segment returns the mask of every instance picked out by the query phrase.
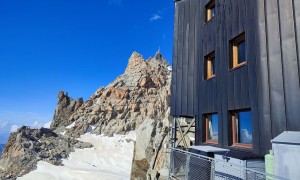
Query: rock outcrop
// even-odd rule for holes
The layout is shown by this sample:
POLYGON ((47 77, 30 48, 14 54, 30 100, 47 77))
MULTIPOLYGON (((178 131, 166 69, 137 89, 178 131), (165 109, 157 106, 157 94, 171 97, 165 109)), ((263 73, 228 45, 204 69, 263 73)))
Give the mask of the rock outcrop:
POLYGON ((55 165, 61 165, 61 158, 67 158, 70 152, 75 150, 73 148, 87 148, 91 147, 91 144, 81 142, 72 138, 64 136, 57 134, 51 130, 43 128, 39 129, 30 129, 26 126, 19 128, 17 132, 12 133, 3 151, 3 153, 0 159, 0 179, 17 179, 15 178, 28 173, 36 168, 37 163, 39 160, 43 160, 55 165))
POLYGON ((135 150, 135 155, 132 175, 132 179, 146 179, 150 177, 153 178, 160 175, 160 178, 168 175, 168 168, 169 162, 165 147, 169 143, 167 136, 170 130, 169 113, 170 86, 171 78, 171 73, 168 69, 169 64, 159 52, 156 53, 155 57, 144 60, 140 54, 134 52, 131 56, 124 74, 121 75, 113 82, 106 87, 99 88, 94 95, 79 108, 69 119, 69 123, 75 123, 71 129, 67 129, 67 134, 73 137, 78 137, 89 130, 96 134, 105 134, 110 136, 113 134, 125 134, 130 131, 136 131, 137 139, 135 150))
MULTIPOLYGON (((161 64, 159 60, 155 58, 145 61, 140 54, 134 52, 130 58, 127 68, 124 74, 119 76, 117 79, 106 87, 101 87, 89 100, 85 102, 80 109, 70 116, 69 123, 75 122, 75 126, 66 133, 72 136, 78 137, 86 132, 89 126, 94 126, 93 133, 111 135, 114 133, 121 134, 134 130, 147 118, 161 120, 165 118, 165 113, 169 107, 169 103, 170 93, 169 89, 170 83, 170 76, 171 74, 166 65, 161 64)), ((65 124, 59 124, 59 126, 65 126, 65 124)))
POLYGON ((76 99, 78 100, 73 100, 72 98, 68 96, 68 93, 65 94, 64 91, 60 91, 58 94, 58 102, 54 115, 53 120, 50 127, 51 129, 55 129, 66 126, 73 120, 71 118, 69 121, 70 116, 80 108, 84 102, 82 98, 76 99))

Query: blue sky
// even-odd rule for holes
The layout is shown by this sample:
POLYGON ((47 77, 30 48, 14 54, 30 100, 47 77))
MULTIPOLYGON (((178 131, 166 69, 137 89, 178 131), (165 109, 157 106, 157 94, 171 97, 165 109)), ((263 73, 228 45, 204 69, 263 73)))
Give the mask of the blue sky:
POLYGON ((92 0, 86 1, 72 0, 31 0, 27 1, 19 0, 1 0, 0 5, 0 136, 0 143, 4 142, 11 129, 23 125, 37 127, 51 121, 57 101, 57 94, 59 90, 68 91, 69 95, 75 98, 83 97, 86 101, 100 86, 105 86, 125 71, 128 59, 133 51, 139 52, 146 58, 155 54, 156 50, 160 47, 163 55, 170 61, 172 56, 173 23, 174 9, 172 0, 155 0, 151 1, 129 0, 92 0))
POLYGON ((240 131, 241 129, 240 136, 240 142, 243 143, 248 144, 252 144, 252 115, 251 111, 247 111, 245 112, 241 112, 240 114, 239 125, 240 131))

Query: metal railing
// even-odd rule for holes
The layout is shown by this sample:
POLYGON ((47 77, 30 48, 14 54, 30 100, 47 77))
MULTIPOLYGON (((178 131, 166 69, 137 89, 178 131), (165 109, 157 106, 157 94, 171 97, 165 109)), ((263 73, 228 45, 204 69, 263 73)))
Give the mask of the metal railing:
POLYGON ((178 149, 171 149, 170 179, 183 180, 244 180, 286 180, 286 179, 252 169, 242 166, 235 164, 230 163, 226 161, 212 158, 189 152, 178 149))

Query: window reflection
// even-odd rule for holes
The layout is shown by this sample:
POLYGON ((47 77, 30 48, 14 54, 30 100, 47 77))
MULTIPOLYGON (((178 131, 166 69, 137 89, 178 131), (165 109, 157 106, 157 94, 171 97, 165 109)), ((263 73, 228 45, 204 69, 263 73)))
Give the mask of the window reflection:
POLYGON ((211 10, 211 17, 214 17, 215 15, 215 5, 213 5, 210 10, 211 10))
POLYGON ((238 111, 233 113, 232 122, 233 141, 233 145, 242 146, 252 147, 252 115, 251 111, 238 111))
POLYGON ((218 142, 218 115, 217 113, 215 114, 211 114, 205 115, 206 131, 206 143, 212 143, 217 144, 218 142))
POLYGON ((243 41, 239 42, 237 46, 238 46, 238 64, 240 64, 246 61, 246 44, 244 39, 243 41))
POLYGON ((211 117, 209 121, 209 140, 218 140, 218 116, 217 114, 213 114, 212 116, 211 114, 211 117))
POLYGON ((238 120, 239 122, 237 128, 239 130, 238 137, 238 141, 239 143, 248 144, 252 144, 252 114, 249 110, 248 112, 240 112, 238 116, 238 120))
POLYGON ((246 37, 245 33, 242 34, 236 37, 232 40, 232 56, 230 66, 230 68, 235 68, 242 65, 246 64, 247 59, 246 54, 247 56, 246 49, 247 51, 246 41, 246 37))

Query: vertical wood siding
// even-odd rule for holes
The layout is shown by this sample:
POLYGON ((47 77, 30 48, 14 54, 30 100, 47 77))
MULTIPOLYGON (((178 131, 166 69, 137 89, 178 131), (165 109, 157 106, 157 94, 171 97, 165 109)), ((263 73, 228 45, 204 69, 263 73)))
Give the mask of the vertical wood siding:
MULTIPOLYGON (((202 115, 206 113, 219 113, 219 146, 248 154, 264 155, 271 147, 270 140, 285 130, 295 130, 300 131, 300 121, 298 113, 300 106, 300 62, 299 58, 300 50, 300 0, 215 0, 216 14, 209 22, 205 22, 205 6, 210 0, 183 0, 176 3, 175 10, 173 60, 173 70, 171 90, 171 116, 197 116, 197 131, 203 130, 202 115), (232 110, 245 109, 251 108, 253 120, 253 150, 251 151, 237 149, 229 146, 229 134, 228 130, 229 118, 228 112, 232 110), (247 65, 229 71, 229 63, 231 51, 230 41, 245 31, 246 37, 247 65), (204 57, 215 50, 216 77, 205 81, 203 77, 204 67, 204 57)), ((204 140, 201 132, 197 132, 196 142, 201 144, 204 140)))
POLYGON ((283 65, 282 65, 284 81, 285 96, 286 106, 286 120, 287 118, 286 128, 289 130, 300 130, 299 120, 300 95, 299 76, 298 62, 296 40, 295 23, 293 14, 293 5, 292 0, 278 0, 279 9, 279 13, 280 31, 281 41, 282 57, 283 65))
POLYGON ((300 105, 300 91, 299 60, 299 49, 298 45, 299 41, 298 32, 299 32, 300 0, 267 0, 261 1, 257 0, 257 5, 260 10, 258 14, 257 32, 259 39, 258 47, 260 52, 257 57, 258 69, 258 85, 259 115, 261 134, 262 154, 265 154, 271 147, 270 139, 274 138, 284 131, 299 131, 300 129, 299 109, 300 105), (269 131, 264 131, 264 129, 272 129, 269 131))
POLYGON ((178 97, 179 96, 176 89, 177 89, 177 72, 178 54, 178 35, 179 37, 178 30, 179 20, 178 5, 179 4, 175 3, 175 8, 174 25, 174 29, 173 42, 174 40, 173 46, 173 50, 172 55, 173 53, 172 64, 172 70, 171 89, 171 94, 170 103, 171 107, 170 114, 172 115, 176 115, 176 104, 177 104, 176 100, 178 97))
POLYGON ((257 63, 256 69, 257 67, 258 95, 258 105, 259 113, 258 117, 259 121, 260 139, 261 149, 263 152, 266 148, 269 150, 271 146, 270 143, 270 139, 272 138, 271 131, 271 109, 269 100, 270 96, 270 92, 269 79, 270 76, 268 72, 269 68, 268 63, 268 58, 267 43, 268 43, 265 29, 266 27, 266 20, 265 16, 266 10, 266 5, 265 0, 256 0, 257 5, 256 8, 257 8, 256 15, 257 21, 255 29, 256 29, 256 41, 257 43, 255 48, 257 53, 256 59, 257 63))
POLYGON ((173 55, 173 68, 172 73, 173 73, 171 89, 171 115, 176 116, 193 116, 197 114, 198 108, 198 102, 197 98, 198 94, 197 90, 198 88, 197 81, 198 83, 198 78, 195 72, 198 72, 198 68, 199 63, 196 61, 197 53, 196 47, 199 46, 197 39, 196 41, 197 34, 196 30, 197 30, 196 26, 199 26, 198 22, 196 22, 197 18, 195 16, 199 10, 199 4, 198 0, 184 0, 176 3, 175 8, 174 36, 173 55))

